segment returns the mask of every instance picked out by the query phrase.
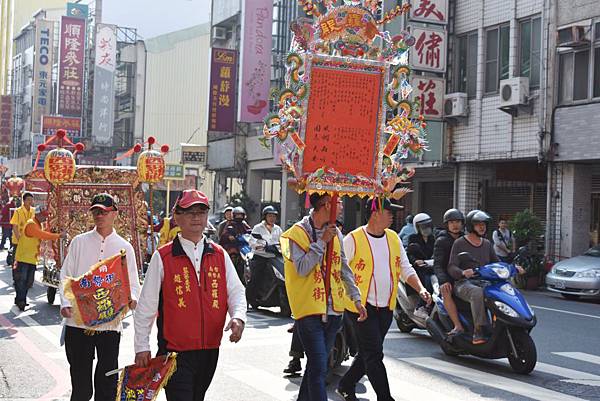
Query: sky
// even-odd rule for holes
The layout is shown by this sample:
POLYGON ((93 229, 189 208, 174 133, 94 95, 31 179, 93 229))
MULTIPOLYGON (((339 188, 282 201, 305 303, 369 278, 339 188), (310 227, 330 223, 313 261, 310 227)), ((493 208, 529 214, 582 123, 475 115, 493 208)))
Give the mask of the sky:
POLYGON ((209 22, 210 18, 209 12, 211 0, 103 0, 103 22, 138 29, 138 34, 145 40, 163 34, 204 23, 209 22))

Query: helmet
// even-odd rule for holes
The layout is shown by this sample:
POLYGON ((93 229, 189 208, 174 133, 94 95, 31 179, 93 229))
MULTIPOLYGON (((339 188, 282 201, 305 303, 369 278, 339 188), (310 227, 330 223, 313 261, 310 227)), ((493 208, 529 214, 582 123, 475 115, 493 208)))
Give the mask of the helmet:
POLYGON ((229 211, 233 211, 234 208, 231 206, 227 206, 223 209, 223 213, 227 213, 229 211))
POLYGON ((239 206, 233 208, 232 212, 234 215, 237 214, 241 214, 245 215, 246 213, 243 207, 239 206))
POLYGON ((263 219, 267 214, 271 214, 278 215, 278 212, 276 208, 270 205, 267 206, 262 209, 262 213, 263 219))
POLYGON ((460 210, 453 208, 448 210, 444 213, 443 218, 443 222, 445 226, 449 221, 455 220, 459 220, 463 222, 464 225, 465 219, 463 214, 460 210))
POLYGON ((405 218, 405 222, 408 224, 413 224, 413 218, 414 218, 412 214, 408 214, 405 218))
POLYGON ((486 229, 491 220, 491 216, 485 212, 477 209, 469 212, 466 217, 465 221, 465 225, 467 232, 471 233, 475 233, 474 224, 482 222, 486 224, 486 229))
POLYGON ((433 227, 431 218, 428 214, 424 213, 420 213, 413 217, 413 226, 416 232, 422 235, 430 235, 432 231, 433 227))

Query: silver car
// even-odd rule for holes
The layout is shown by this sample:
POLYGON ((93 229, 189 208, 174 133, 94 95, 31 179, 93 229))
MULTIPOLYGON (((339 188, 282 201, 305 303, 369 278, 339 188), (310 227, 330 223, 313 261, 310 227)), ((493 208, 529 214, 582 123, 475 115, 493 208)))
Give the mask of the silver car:
POLYGON ((600 246, 596 246, 591 248, 582 255, 558 262, 554 265, 552 269, 546 277, 547 290, 560 293, 564 297, 568 299, 577 299, 581 296, 585 296, 596 297, 600 296, 600 246))

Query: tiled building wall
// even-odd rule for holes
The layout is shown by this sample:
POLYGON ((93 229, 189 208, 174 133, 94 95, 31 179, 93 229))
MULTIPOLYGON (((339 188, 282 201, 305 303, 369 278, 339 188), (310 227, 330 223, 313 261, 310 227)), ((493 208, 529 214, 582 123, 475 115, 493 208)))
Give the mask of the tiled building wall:
POLYGON ((533 114, 520 112, 518 116, 514 117, 498 109, 500 102, 499 94, 483 94, 485 62, 485 30, 503 23, 511 23, 509 69, 511 77, 516 76, 518 71, 519 32, 517 28, 519 19, 534 15, 542 15, 543 0, 467 0, 457 2, 456 8, 455 35, 478 30, 478 86, 476 97, 469 101, 470 110, 468 120, 460 121, 454 129, 452 155, 458 161, 474 161, 536 158, 539 152, 538 137, 540 122, 539 116, 541 103, 537 98, 539 91, 531 91, 530 96, 533 100, 533 114))

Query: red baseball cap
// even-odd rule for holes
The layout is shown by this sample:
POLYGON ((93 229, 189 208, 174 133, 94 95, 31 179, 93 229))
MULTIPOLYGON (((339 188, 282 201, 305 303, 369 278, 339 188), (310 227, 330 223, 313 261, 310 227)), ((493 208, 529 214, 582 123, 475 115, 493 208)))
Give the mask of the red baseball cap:
POLYGON ((198 204, 206 206, 206 208, 210 209, 209 200, 207 196, 202 192, 198 190, 194 189, 191 189, 182 191, 178 198, 175 205, 183 209, 186 209, 194 205, 198 204))

